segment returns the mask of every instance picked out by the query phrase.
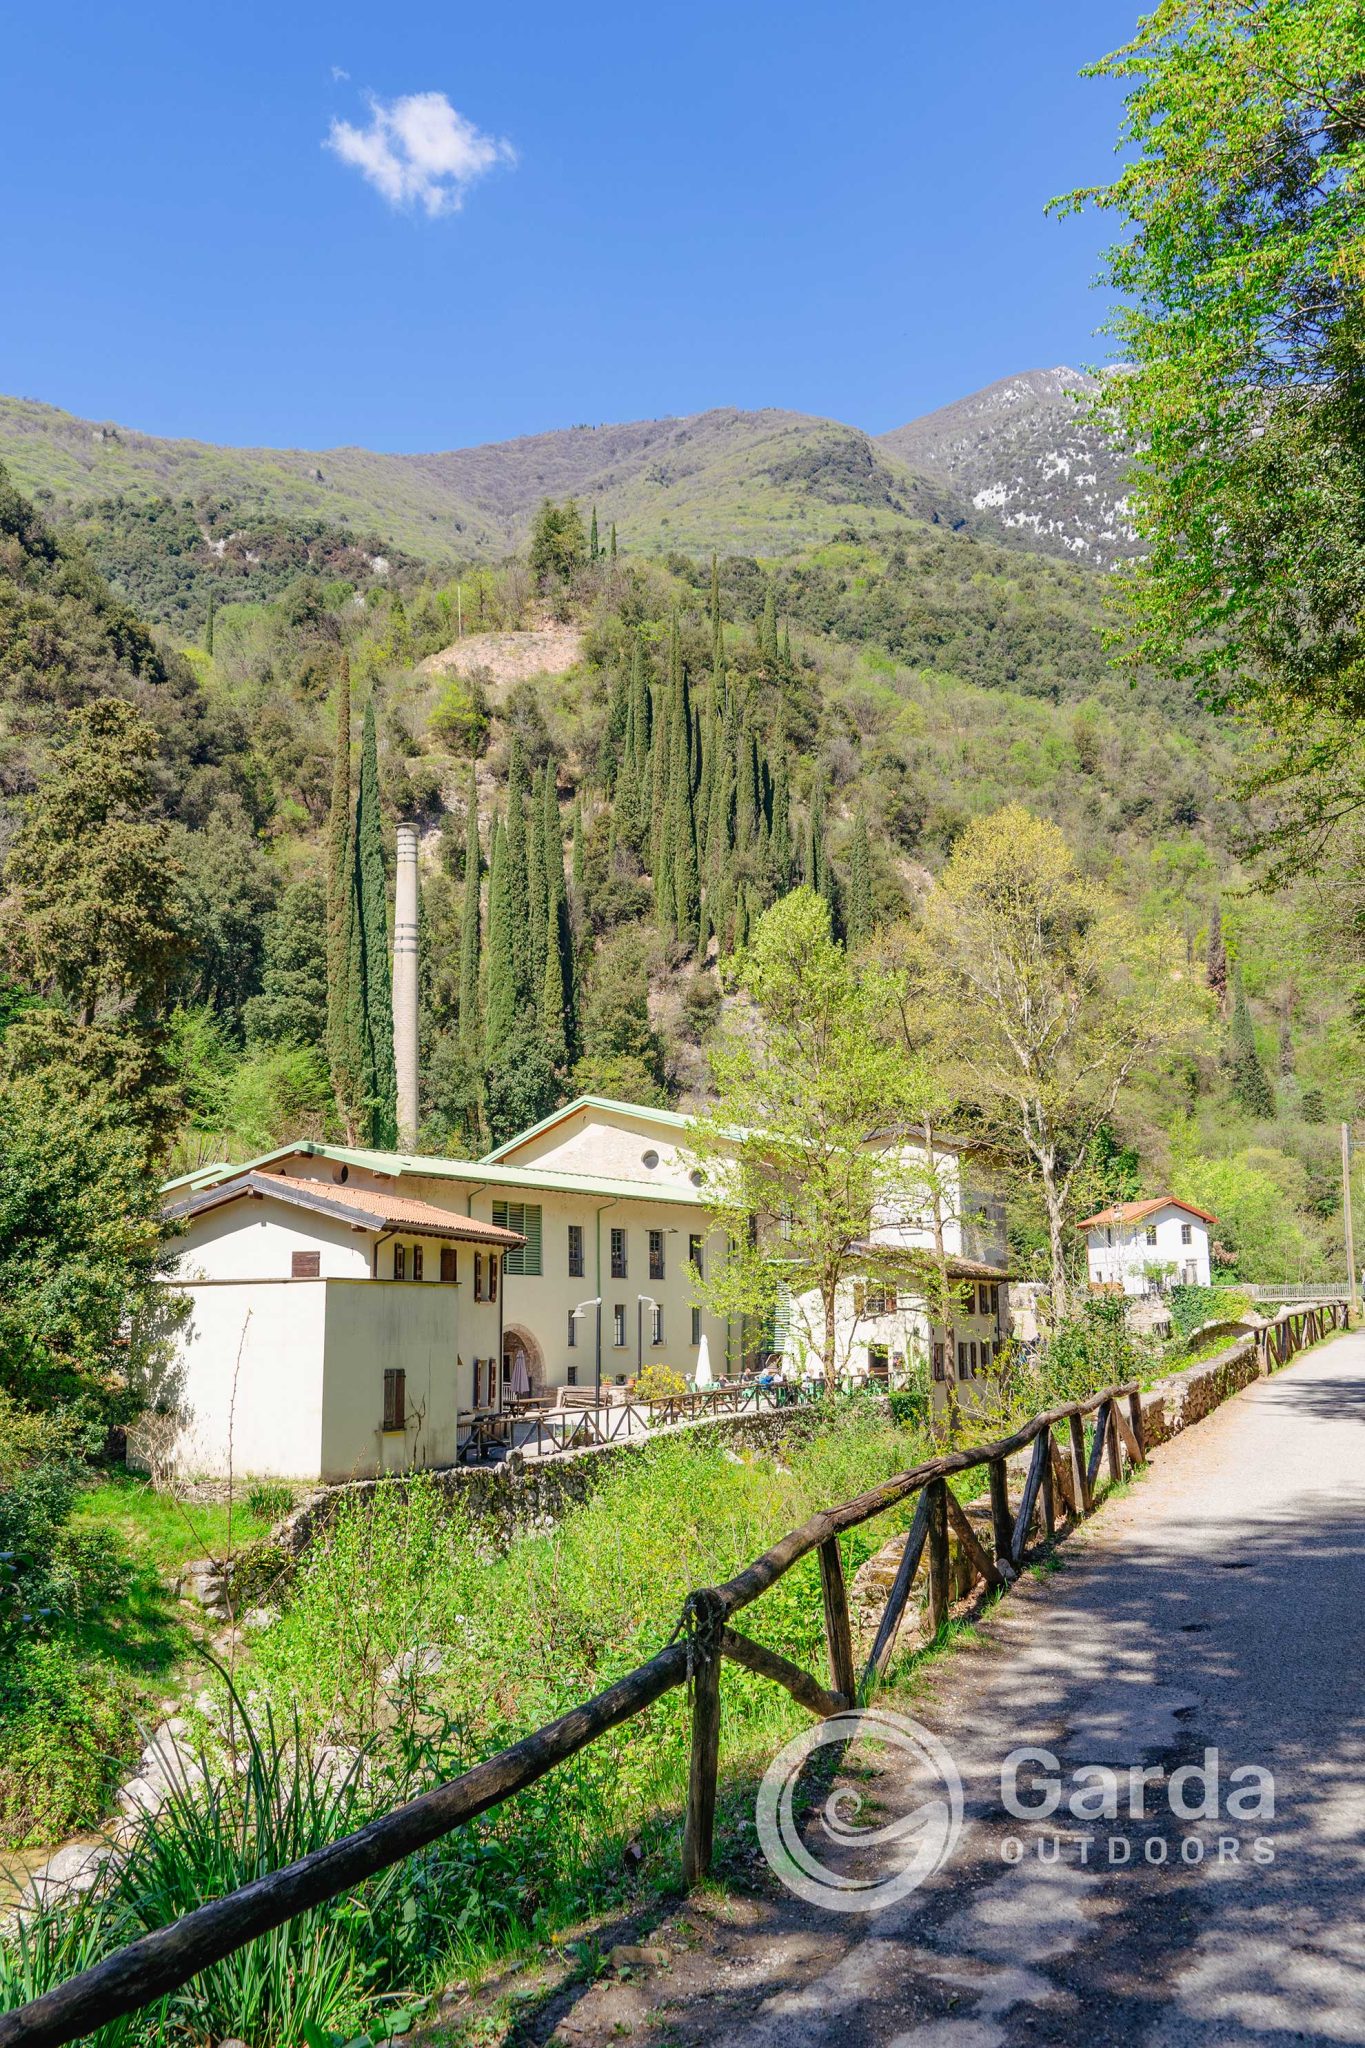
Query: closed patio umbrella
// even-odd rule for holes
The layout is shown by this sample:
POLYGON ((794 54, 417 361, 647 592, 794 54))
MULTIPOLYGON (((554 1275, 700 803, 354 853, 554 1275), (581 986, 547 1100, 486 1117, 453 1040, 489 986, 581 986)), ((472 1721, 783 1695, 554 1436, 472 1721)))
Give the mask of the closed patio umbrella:
POLYGON ((528 1395, 532 1390, 531 1380, 524 1351, 519 1349, 515 1355, 510 1383, 510 1390, 513 1396, 519 1398, 528 1395))
POLYGON ((709 1340, 704 1332, 700 1341, 694 1378, 694 1383, 697 1388, 709 1387, 714 1383, 709 1352, 709 1340))

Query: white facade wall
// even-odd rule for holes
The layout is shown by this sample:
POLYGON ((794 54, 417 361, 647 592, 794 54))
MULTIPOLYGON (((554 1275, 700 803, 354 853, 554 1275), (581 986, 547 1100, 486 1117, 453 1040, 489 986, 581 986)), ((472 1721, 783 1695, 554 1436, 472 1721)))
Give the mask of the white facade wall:
POLYGON ((1089 1279, 1094 1286, 1121 1286, 1128 1295, 1141 1296, 1177 1284, 1210 1285, 1211 1279, 1208 1226, 1202 1218, 1171 1204, 1135 1221, 1100 1225, 1086 1232, 1089 1279))
POLYGON ((287 1280, 290 1275, 293 1252, 319 1252, 321 1278, 362 1278, 370 1273, 372 1236, 341 1222, 286 1207, 282 1202, 241 1197, 190 1220, 183 1235, 174 1241, 176 1276, 212 1280, 287 1280))
MULTIPOLYGON (((844 1282, 836 1296, 835 1356, 840 1377, 858 1384, 871 1377, 874 1353, 885 1353, 891 1387, 927 1382, 935 1408, 946 1406, 950 1378, 960 1407, 971 1407, 990 1380, 981 1364, 984 1345, 990 1345, 992 1356, 1009 1332, 1008 1287, 1004 1282, 991 1284, 959 1283, 970 1302, 955 1317, 954 1338, 958 1350, 951 1362, 942 1354, 943 1379, 934 1376, 934 1346, 947 1347, 943 1327, 931 1325, 923 1297, 880 1280, 844 1282), (895 1308, 877 1307, 894 1291, 895 1308)), ((785 1372, 798 1378, 819 1376, 823 1333, 823 1309, 818 1292, 812 1291, 790 1300, 778 1334, 785 1372)))
POLYGON ((685 1133, 644 1117, 632 1118, 627 1105, 610 1117, 587 1108, 556 1122, 552 1128, 520 1143, 501 1163, 521 1169, 542 1168, 555 1171, 574 1172, 600 1179, 636 1180, 657 1186, 672 1184, 684 1189, 689 1186, 692 1163, 685 1149, 685 1133))
MULTIPOLYGON (((230 1468, 242 1477, 317 1478, 322 1472, 323 1392, 328 1282, 237 1279, 180 1283, 191 1302, 190 1320, 178 1338, 176 1384, 182 1423, 166 1461, 187 1478, 225 1476, 230 1468)), ((130 1432, 129 1463, 140 1463, 136 1432, 130 1432)))

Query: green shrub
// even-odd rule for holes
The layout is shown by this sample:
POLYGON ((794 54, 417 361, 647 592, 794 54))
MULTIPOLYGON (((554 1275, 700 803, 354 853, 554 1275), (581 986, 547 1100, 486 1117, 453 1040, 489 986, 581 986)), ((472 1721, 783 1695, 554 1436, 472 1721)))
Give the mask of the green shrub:
POLYGON ((1237 1320, 1246 1313, 1251 1297, 1244 1291, 1226 1287, 1181 1285, 1171 1289, 1168 1298, 1173 1333, 1183 1340, 1205 1325, 1212 1322, 1237 1320))
POLYGON ((13 1844, 53 1840, 90 1821, 106 1807, 125 1761, 136 1753, 141 1741, 131 1714, 133 1695, 128 1683, 66 1642, 16 1635, 0 1658, 0 1839, 13 1844))

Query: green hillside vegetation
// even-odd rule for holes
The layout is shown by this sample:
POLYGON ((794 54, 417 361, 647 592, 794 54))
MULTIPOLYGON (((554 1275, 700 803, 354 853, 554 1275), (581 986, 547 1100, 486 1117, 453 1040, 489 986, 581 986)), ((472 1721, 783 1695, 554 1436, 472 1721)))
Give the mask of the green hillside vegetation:
MULTIPOLYGON (((883 543, 837 541, 792 557, 630 556, 602 505, 596 532, 572 509, 542 521, 530 556, 437 570, 396 556, 388 578, 299 573, 273 594, 234 601, 231 562, 172 546, 199 512, 108 501, 55 534, 11 491, 0 608, 0 698, 10 819, 39 779, 66 706, 117 687, 159 733, 158 800, 169 824, 186 945, 165 1026, 183 1089, 177 1162, 249 1154, 291 1135, 341 1136, 349 1123, 326 1026, 327 860, 343 663, 351 676, 354 739, 372 705, 384 847, 399 816, 416 817, 423 833, 423 1143, 466 1152, 580 1089, 688 1104, 706 1091, 705 1044, 725 999, 723 963, 773 896, 809 877, 853 941, 909 912, 969 821, 1016 799, 1059 824, 1091 873, 1184 934, 1188 973, 1204 977, 1215 908, 1237 976, 1207 1052, 1130 1090, 1114 1135, 1113 1192, 1169 1180, 1228 1219, 1228 1257, 1285 1271, 1336 1265, 1333 1118, 1353 1109, 1362 1073, 1355 995, 1365 946, 1338 890, 1304 880, 1288 898, 1252 895, 1235 853, 1248 819, 1233 792, 1247 743, 1170 680, 1116 678, 1101 644, 1103 584, 1092 572, 902 520, 883 543), (422 665, 457 642, 457 621, 470 633, 576 625, 582 654, 568 671, 506 684, 473 663, 465 675, 422 665), (91 551, 182 615, 204 612, 195 639, 144 628, 94 571, 91 551), (64 623, 67 668, 33 665, 33 633, 54 612, 64 623), (1248 1026, 1268 1093, 1247 1079, 1248 1026)), ((271 578, 309 537, 277 521, 271 578)), ((221 506, 214 519, 231 530, 246 517, 221 506)))

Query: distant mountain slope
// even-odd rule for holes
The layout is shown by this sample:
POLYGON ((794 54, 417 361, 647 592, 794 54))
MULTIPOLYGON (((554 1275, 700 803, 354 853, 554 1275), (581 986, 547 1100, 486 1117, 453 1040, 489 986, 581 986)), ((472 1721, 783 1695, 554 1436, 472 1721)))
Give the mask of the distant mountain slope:
POLYGON ((911 468, 942 479, 962 496, 976 513, 1013 532, 1027 545, 1106 567, 1134 552, 1134 538, 1125 516, 1125 462, 1079 402, 1097 389, 1095 378, 1061 366, 1010 377, 879 437, 879 445, 911 468))
POLYGON ((31 401, 0 397, 0 454, 20 486, 67 509, 118 495, 210 498, 235 509, 296 519, 313 518, 384 536, 420 556, 501 554, 522 544, 537 506, 546 495, 594 501, 632 548, 704 548, 783 553, 855 528, 862 534, 913 518, 960 528, 971 517, 950 484, 919 474, 857 429, 791 412, 719 410, 687 418, 570 429, 467 450, 394 456, 351 447, 322 451, 236 449, 165 439, 83 419, 31 401))

